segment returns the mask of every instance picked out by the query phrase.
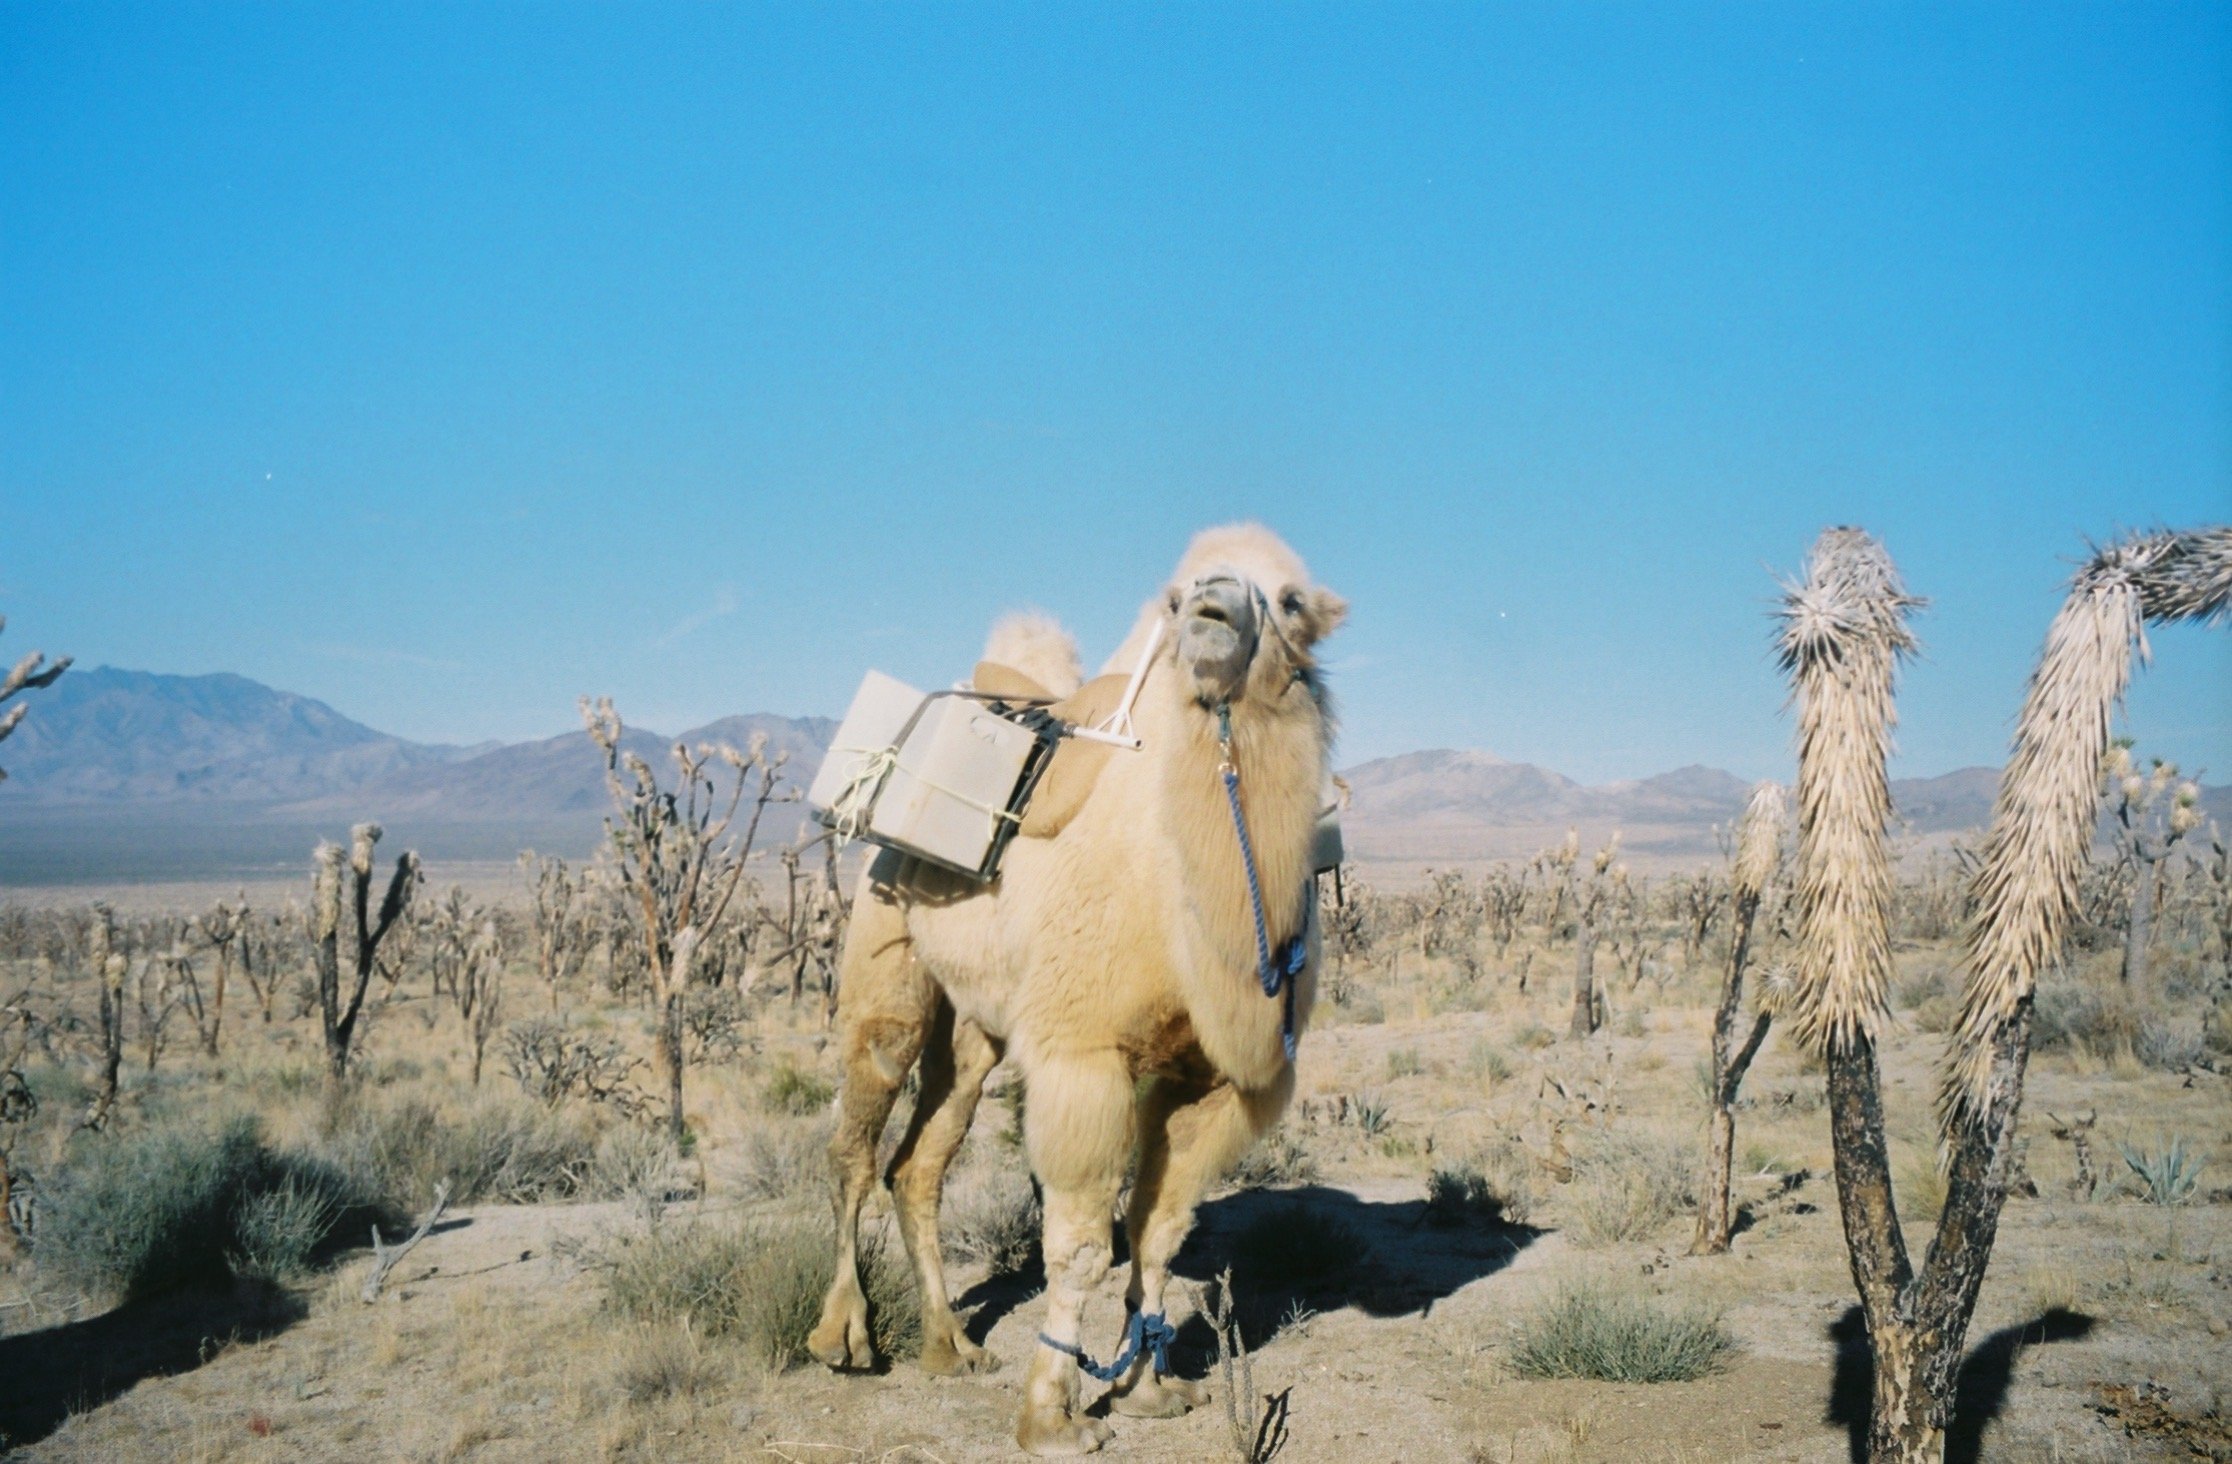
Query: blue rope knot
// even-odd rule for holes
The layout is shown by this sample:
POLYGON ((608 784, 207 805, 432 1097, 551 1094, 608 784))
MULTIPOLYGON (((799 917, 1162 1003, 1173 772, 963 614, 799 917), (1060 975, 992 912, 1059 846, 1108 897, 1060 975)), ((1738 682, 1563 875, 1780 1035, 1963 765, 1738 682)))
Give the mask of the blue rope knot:
POLYGON ((1043 1332, 1037 1337, 1041 1343, 1076 1360, 1082 1370, 1102 1382, 1113 1382, 1129 1369, 1144 1348, 1151 1356, 1155 1375, 1161 1376, 1169 1373, 1168 1349, 1176 1339, 1176 1331, 1161 1313, 1131 1312, 1128 1317, 1123 1347, 1118 1356, 1106 1365, 1096 1364, 1080 1346, 1063 1343, 1043 1332))
MULTIPOLYGON (((1294 1023, 1295 981, 1306 964, 1309 890, 1305 885, 1303 919, 1293 935, 1274 952, 1270 945, 1262 895, 1252 848, 1239 797, 1239 774, 1227 755, 1221 773, 1240 848, 1252 909, 1259 981, 1266 998, 1285 994, 1282 1016, 1282 1042, 1285 1055, 1291 1062, 1298 1054, 1294 1023)), ((1220 705, 1220 726, 1227 726, 1228 709, 1220 705)))

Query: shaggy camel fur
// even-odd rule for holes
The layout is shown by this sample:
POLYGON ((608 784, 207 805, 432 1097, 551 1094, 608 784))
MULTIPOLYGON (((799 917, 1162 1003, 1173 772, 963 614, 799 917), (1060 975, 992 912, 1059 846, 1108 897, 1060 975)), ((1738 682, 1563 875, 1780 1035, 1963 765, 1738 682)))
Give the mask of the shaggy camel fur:
MULTIPOLYGON (((1045 1194, 1046 1321, 1027 1376, 1016 1439, 1035 1455, 1095 1451, 1111 1430, 1080 1411, 1081 1310, 1111 1265, 1111 1215, 1128 1171, 1134 1175, 1126 1224, 1133 1258, 1127 1310, 1160 1324, 1169 1272, 1205 1189, 1279 1116, 1293 1087, 1283 1034, 1287 1003, 1260 985, 1257 932, 1222 769, 1235 768, 1272 951, 1301 938, 1307 953, 1292 990, 1294 1032, 1306 1025, 1317 978, 1311 840, 1333 732, 1330 709, 1310 652, 1345 616, 1345 602, 1311 582, 1301 560, 1269 530, 1242 524, 1201 533, 1108 666, 1127 673, 1160 623, 1166 630, 1132 715, 1144 748, 1108 755, 1079 806, 1051 836, 1016 838, 997 880, 984 887, 886 852, 862 876, 843 960, 838 1013, 845 1070, 836 1138, 837 1274, 809 1348, 829 1366, 859 1368, 873 1363, 856 1251, 860 1208, 873 1187, 876 1145, 905 1074, 920 1060, 920 1099, 886 1176, 922 1296, 924 1367, 935 1374, 974 1371, 986 1362, 951 1313, 941 1265, 937 1215, 945 1171, 965 1135, 986 1075, 1010 1051, 1024 1074, 1026 1152, 1045 1194), (1229 711, 1229 752, 1220 746, 1218 709, 1229 711)), ((1130 1416, 1178 1416, 1206 1399, 1199 1385, 1160 1374, 1148 1347, 1115 1380, 1111 1406, 1130 1416)), ((989 650, 1037 668, 1068 663, 1010 622, 989 650)))

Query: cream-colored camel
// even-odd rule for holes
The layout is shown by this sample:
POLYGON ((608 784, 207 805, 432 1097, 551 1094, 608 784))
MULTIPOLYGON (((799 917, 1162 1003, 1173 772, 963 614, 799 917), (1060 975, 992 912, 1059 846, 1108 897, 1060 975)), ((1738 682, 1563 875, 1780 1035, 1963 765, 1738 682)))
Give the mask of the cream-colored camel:
MULTIPOLYGON (((845 1072, 835 1139, 838 1272, 809 1347, 833 1368, 873 1362, 856 1250, 859 1210, 874 1184, 874 1152, 901 1081, 920 1060, 920 1099, 888 1172, 896 1214, 922 1290, 924 1366, 935 1374, 975 1370, 985 1361, 950 1311, 939 1250, 938 1207, 945 1171, 968 1128, 984 1079, 1005 1051, 1014 1053, 1026 1081, 1025 1140, 1045 1201, 1046 1319, 1028 1373, 1016 1438, 1032 1454, 1073 1454, 1097 1450, 1111 1430, 1080 1412, 1080 1311, 1111 1263, 1111 1211, 1137 1153, 1127 1224, 1133 1262, 1127 1311, 1160 1325, 1169 1270, 1204 1191, 1284 1109, 1294 1082, 1285 1036, 1307 1024, 1317 976, 1310 847, 1333 726, 1311 650, 1346 614, 1344 601, 1311 582, 1301 560, 1269 530, 1246 524, 1201 533, 1109 665, 1128 672, 1160 627, 1163 635, 1132 714, 1142 750, 1107 752, 1081 798, 1009 845, 1000 877, 986 887, 886 853, 863 874, 843 959, 838 1014, 845 1072), (1264 947, 1307 955, 1280 995, 1265 994, 1255 915, 1223 774, 1233 770, 1260 886, 1264 947)), ((1128 1415, 1175 1416, 1205 1400, 1198 1385, 1161 1375, 1148 1348, 1116 1378, 1111 1406, 1128 1415)), ((1041 685, 1075 681, 1045 630, 1008 625, 987 658, 1027 664, 1041 685)))

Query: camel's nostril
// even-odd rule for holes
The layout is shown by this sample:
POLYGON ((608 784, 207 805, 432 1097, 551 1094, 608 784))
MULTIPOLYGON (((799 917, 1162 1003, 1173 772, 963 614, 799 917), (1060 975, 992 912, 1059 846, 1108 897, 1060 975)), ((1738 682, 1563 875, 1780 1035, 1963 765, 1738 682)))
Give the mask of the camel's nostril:
POLYGON ((1223 624, 1230 624, 1228 614, 1213 601, 1204 600, 1194 611, 1196 618, 1223 624))

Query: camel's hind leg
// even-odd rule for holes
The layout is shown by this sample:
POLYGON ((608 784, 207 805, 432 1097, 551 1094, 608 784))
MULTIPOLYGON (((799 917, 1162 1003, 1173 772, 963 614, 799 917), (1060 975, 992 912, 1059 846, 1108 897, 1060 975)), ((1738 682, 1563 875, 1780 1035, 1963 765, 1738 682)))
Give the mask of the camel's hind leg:
POLYGON ((866 1297, 858 1275, 859 1211, 875 1186, 875 1152, 900 1084, 918 1058, 933 1020, 936 991, 913 958, 902 913, 864 881, 857 898, 842 959, 838 1015, 843 1067, 837 1128, 830 1145, 836 1220, 836 1268, 819 1321, 807 1339, 810 1354, 832 1368, 868 1368, 874 1363, 866 1297))
POLYGON ((950 1307, 943 1268, 938 1214, 947 1169, 966 1136, 985 1080, 1000 1058, 1000 1047, 972 1021, 957 1020, 950 1003, 940 997, 921 1059, 921 1090, 910 1125, 894 1156, 888 1175, 900 1231, 915 1267, 922 1314, 921 1367, 934 1375, 955 1375, 989 1368, 991 1357, 965 1336, 950 1307))
MULTIPOLYGON (((1170 1265, 1190 1232, 1202 1195, 1283 1112, 1294 1085, 1291 1067, 1272 1088, 1248 1093, 1224 1082, 1204 1090, 1165 1080, 1158 1083, 1145 1104, 1139 1168, 1125 1222, 1134 1262, 1127 1293, 1127 1307, 1155 1318, 1164 1315, 1170 1265)), ((1208 1390, 1198 1383, 1159 1374, 1145 1351, 1112 1389, 1111 1408, 1131 1416, 1174 1417, 1208 1401, 1208 1390)))
POLYGON ((1079 1347, 1082 1306, 1111 1265, 1111 1213, 1133 1146, 1133 1083, 1123 1060, 1113 1052, 1101 1052, 1042 1059, 1027 1069, 1026 1139, 1033 1168, 1041 1180, 1045 1195, 1044 1252, 1047 1282, 1047 1309, 1041 1339, 1032 1356, 1015 1437, 1027 1453, 1068 1456, 1097 1450, 1112 1434, 1106 1423, 1081 1414, 1079 1368, 1069 1349, 1079 1347))

